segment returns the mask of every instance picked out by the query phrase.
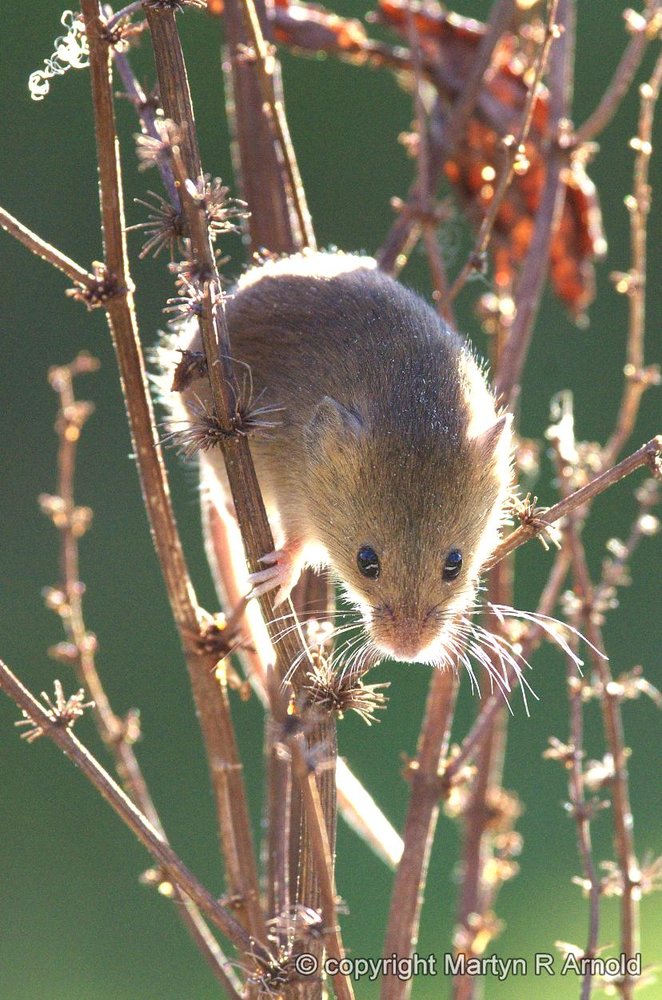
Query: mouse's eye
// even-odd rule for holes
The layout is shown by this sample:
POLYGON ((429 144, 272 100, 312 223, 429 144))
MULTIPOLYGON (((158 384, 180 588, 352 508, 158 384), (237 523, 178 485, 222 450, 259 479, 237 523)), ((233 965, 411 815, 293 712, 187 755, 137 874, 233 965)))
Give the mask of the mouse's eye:
POLYGON ((357 553, 357 564, 360 571, 363 575, 370 579, 375 579, 379 576, 380 570, 380 565, 378 557, 373 548, 369 546, 362 546, 357 553))
POLYGON ((447 581, 455 580, 459 576, 462 566, 463 561, 461 552, 457 549, 452 549, 449 553, 445 561, 443 571, 443 579, 447 581))

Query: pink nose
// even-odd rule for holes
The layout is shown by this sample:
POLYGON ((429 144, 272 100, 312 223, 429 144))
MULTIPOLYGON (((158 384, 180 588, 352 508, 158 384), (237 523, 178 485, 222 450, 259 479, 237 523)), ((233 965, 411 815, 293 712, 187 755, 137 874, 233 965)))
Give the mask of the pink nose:
POLYGON ((415 661, 426 643, 422 633, 422 628, 418 621, 410 619, 389 622, 388 629, 380 630, 379 636, 375 636, 379 644, 390 654, 401 660, 408 661, 415 661))

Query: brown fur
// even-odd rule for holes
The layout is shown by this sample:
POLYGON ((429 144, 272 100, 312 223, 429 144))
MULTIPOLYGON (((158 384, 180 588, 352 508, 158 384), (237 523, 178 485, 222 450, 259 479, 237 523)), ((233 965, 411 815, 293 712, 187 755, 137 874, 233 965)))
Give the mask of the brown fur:
MULTIPOLYGON (((278 426, 252 440, 251 447, 268 510, 279 519, 285 541, 302 540, 308 561, 329 562, 363 613, 375 644, 403 659, 414 659, 435 643, 449 615, 472 602, 480 567, 496 544, 509 480, 510 431, 508 421, 498 419, 484 376, 466 345, 422 299, 376 269, 369 259, 333 254, 307 254, 250 270, 226 305, 234 360, 249 365, 259 406, 279 406, 278 426), (362 545, 370 545, 379 555, 381 570, 378 580, 367 580, 357 569, 356 554, 362 545), (452 547, 462 550, 464 568, 456 582, 442 581, 443 562, 452 547)), ((211 452, 202 458, 222 482, 222 456, 211 452)), ((205 380, 199 380, 191 389, 205 399, 205 380)))

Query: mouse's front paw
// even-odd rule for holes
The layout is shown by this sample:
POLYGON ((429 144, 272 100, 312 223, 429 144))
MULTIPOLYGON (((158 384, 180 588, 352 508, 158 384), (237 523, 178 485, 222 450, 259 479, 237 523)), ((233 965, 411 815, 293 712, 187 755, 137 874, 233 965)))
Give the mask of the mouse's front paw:
POLYGON ((249 575, 249 581, 252 587, 247 597, 255 598, 273 589, 279 588, 274 603, 274 608, 288 598, 300 575, 301 569, 300 555, 301 547, 298 543, 287 543, 283 548, 272 552, 262 557, 259 561, 268 567, 249 575))

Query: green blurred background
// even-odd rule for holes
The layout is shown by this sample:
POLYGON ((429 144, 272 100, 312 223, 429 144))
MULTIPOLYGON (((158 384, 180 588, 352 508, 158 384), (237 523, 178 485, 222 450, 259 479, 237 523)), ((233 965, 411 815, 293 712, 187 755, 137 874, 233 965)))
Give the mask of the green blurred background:
MULTIPOLYGON (((37 494, 54 489, 56 439, 52 429, 56 400, 46 382, 47 369, 86 348, 102 359, 102 372, 78 382, 79 395, 95 400, 96 412, 83 434, 76 499, 94 508, 94 528, 81 544, 87 626, 100 637, 99 667, 116 711, 141 708, 144 736, 138 754, 172 843, 200 878, 217 894, 223 890, 206 768, 182 660, 147 531, 105 319, 65 300, 62 277, 1 234, 0 239, 0 327, 2 332, 0 588, 2 635, 0 654, 35 691, 51 690, 55 675, 74 686, 65 668, 46 659, 45 648, 61 639, 59 621, 41 604, 40 589, 57 580, 57 536, 36 505, 37 494)), ((168 903, 136 880, 150 860, 90 786, 46 740, 28 748, 13 729, 17 709, 0 698, 0 997, 4 1000, 137 1000, 185 1000, 219 995, 168 903)), ((410 100, 390 76, 325 61, 285 58, 284 73, 291 128, 320 243, 374 252, 390 225, 389 197, 407 192, 413 166, 394 138, 411 124, 410 100)), ((59 3, 9 5, 3 0, 0 84, 2 139, 0 199, 9 210, 83 264, 101 256, 88 79, 84 71, 57 80, 44 103, 31 103, 26 84, 61 32, 59 3)), ((505 777, 527 808, 518 826, 525 838, 520 875, 498 897, 498 914, 507 927, 494 948, 503 959, 554 950, 555 940, 585 942, 587 905, 570 879, 579 872, 574 827, 563 812, 565 776, 560 765, 540 759, 549 735, 567 736, 563 659, 556 651, 542 648, 535 656, 532 682, 540 698, 528 716, 515 698, 505 777)), ((627 302, 612 291, 607 274, 630 266, 625 196, 631 189, 632 154, 626 143, 635 130, 638 103, 634 93, 601 139, 602 151, 590 169, 601 194, 611 254, 598 268, 599 293, 586 330, 577 330, 550 294, 544 300, 526 373, 522 410, 523 433, 542 439, 551 395, 562 388, 574 389, 579 438, 604 441, 614 419, 620 392, 627 302)), ((391 681, 390 705, 380 725, 368 730, 356 717, 340 725, 340 747, 397 827, 404 818, 408 790, 399 773, 402 752, 413 753, 429 675, 425 668, 383 665, 373 679, 391 681)), ((633 561, 634 582, 605 627, 615 674, 642 663, 652 681, 659 683, 660 537, 645 542, 633 561)), ((339 831, 338 885, 351 911, 344 921, 345 940, 355 956, 379 956, 392 875, 342 824, 339 831)), ((219 67, 219 25, 202 14, 180 16, 206 170, 231 178, 219 67)), ((639 856, 662 853, 660 716, 644 699, 624 706, 639 856)), ((579 2, 575 121, 582 121, 599 98, 625 43, 620 2, 579 2)), ((454 919, 457 830, 442 817, 433 854, 419 952, 447 951, 454 919)), ((210 609, 216 606, 199 536, 195 473, 170 459, 178 517, 200 598, 210 609)), ((162 260, 138 262, 139 236, 133 233, 130 243, 143 341, 152 344, 171 285, 162 260)), ((634 513, 633 481, 598 499, 587 535, 592 568, 598 570, 607 538, 627 533, 634 513)), ((257 832, 262 788, 262 712, 256 703, 235 703, 235 713, 257 832)), ((129 221, 145 217, 131 199, 158 185, 157 176, 137 174, 131 136, 137 129, 127 102, 118 102, 129 221)), ((556 979, 486 981, 488 998, 577 997, 576 980, 556 979)), ((533 544, 520 554, 516 595, 521 607, 533 609, 552 557, 533 544)), ((643 954, 647 964, 662 959, 662 906, 655 895, 642 902, 643 954)), ((460 220, 441 237, 451 273, 459 267, 469 240, 460 220)), ((633 448, 659 430, 659 398, 650 393, 644 400, 633 448)), ((467 289, 460 310, 461 325, 482 350, 485 344, 469 306, 478 289, 467 289)), ((597 859, 613 857, 609 812, 594 824, 597 859)), ((604 749, 597 707, 587 709, 587 751, 599 757, 604 749)), ((604 903, 600 943, 617 943, 617 901, 604 903)), ((455 736, 465 733, 476 707, 464 684, 455 736)), ((429 292, 423 257, 416 254, 404 277, 429 292)), ((448 985, 438 978, 417 983, 416 996, 447 997, 448 985)), ((457 11, 484 18, 491 5, 486 0, 458 0, 457 11)), ((554 501, 547 463, 535 488, 544 503, 554 501)), ((147 43, 135 58, 141 79, 153 80, 147 43)), ((339 0, 337 12, 362 17, 366 8, 356 0, 339 0)), ((96 751, 99 745, 89 718, 76 731, 96 751)), ((659 285, 653 264, 648 316, 655 316, 659 285)), ((241 247, 228 241, 232 274, 241 267, 241 247)), ((642 1000, 660 996, 659 985, 642 990, 642 1000)), ((359 997, 376 996, 375 986, 360 985, 359 997)), ((653 213, 650 232, 659 231, 659 214, 653 213)), ((648 361, 660 355, 649 342, 648 361)))

